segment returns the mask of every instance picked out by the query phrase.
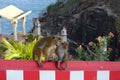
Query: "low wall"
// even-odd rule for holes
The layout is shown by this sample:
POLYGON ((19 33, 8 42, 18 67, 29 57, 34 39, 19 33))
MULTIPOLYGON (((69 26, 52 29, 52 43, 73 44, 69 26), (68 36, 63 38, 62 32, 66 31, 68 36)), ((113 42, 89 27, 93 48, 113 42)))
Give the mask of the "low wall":
MULTIPOLYGON (((39 67, 36 61, 28 60, 0 60, 0 80, 120 80, 120 62, 105 62, 89 61, 69 61, 68 64, 68 69, 66 70, 61 70, 61 71, 56 68, 56 62, 43 62, 44 66, 43 67, 39 67)), ((62 65, 63 67, 63 64, 62 65)))

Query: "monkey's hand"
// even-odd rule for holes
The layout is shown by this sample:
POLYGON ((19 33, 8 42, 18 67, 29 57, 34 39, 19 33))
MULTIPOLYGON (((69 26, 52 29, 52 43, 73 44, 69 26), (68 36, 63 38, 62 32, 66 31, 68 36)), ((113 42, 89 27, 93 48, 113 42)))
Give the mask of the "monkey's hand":
POLYGON ((66 70, 69 68, 66 67, 62 69, 66 70))
POLYGON ((58 67, 58 70, 62 70, 62 68, 60 67, 58 67))

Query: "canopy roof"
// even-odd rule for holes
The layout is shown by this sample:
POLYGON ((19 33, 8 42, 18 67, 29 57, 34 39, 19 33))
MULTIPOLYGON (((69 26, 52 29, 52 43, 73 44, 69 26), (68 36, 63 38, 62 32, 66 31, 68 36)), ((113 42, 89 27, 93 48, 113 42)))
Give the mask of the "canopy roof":
POLYGON ((12 20, 18 16, 23 14, 24 12, 24 11, 12 5, 10 5, 0 10, 0 16, 6 18, 10 20, 12 20))

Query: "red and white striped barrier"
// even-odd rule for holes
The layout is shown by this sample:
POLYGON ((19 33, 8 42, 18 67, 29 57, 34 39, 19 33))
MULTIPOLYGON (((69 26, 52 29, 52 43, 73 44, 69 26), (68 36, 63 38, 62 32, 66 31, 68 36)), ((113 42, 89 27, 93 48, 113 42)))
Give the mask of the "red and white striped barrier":
POLYGON ((77 71, 62 71, 48 70, 32 71, 16 70, 7 70, 5 71, 0 71, 0 80, 120 80, 120 71, 112 71, 106 70, 90 71, 85 71, 81 70, 77 71))
POLYGON ((74 61, 68 62, 68 70, 64 70, 60 71, 56 68, 56 63, 54 62, 44 62, 44 67, 39 67, 36 61, 22 61, 24 60, 19 61, 15 60, 16 61, 8 60, 0 60, 0 80, 120 80, 120 62, 90 62, 78 61, 74 61))

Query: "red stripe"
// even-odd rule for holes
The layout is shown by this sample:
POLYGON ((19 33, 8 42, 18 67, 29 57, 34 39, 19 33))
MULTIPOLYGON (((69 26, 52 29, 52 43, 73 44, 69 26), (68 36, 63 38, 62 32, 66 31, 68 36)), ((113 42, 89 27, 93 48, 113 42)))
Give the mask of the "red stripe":
MULTIPOLYGON (((59 70, 55 67, 57 66, 56 63, 57 62, 43 62, 44 67, 42 67, 38 66, 38 65, 37 61, 27 60, 0 60, 0 66, 1 64, 0 69, 3 70, 7 70, 5 69, 14 70, 59 70)), ((99 61, 68 61, 68 70, 82 70, 89 71, 102 70, 100 69, 105 70, 120 71, 120 62, 109 62, 105 61, 107 62, 103 61, 105 62, 99 61)))
POLYGON ((120 71, 110 71, 110 80, 120 80, 120 71))
POLYGON ((24 80, 39 80, 39 71, 24 71, 24 80))
POLYGON ((56 69, 56 80, 70 80, 70 71, 57 71, 56 69))
POLYGON ((97 71, 84 71, 84 80, 97 80, 97 71))
POLYGON ((6 71, 4 70, 5 71, 1 70, 0 71, 0 80, 6 80, 6 71))

